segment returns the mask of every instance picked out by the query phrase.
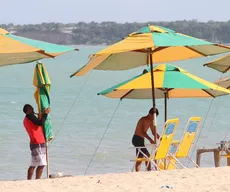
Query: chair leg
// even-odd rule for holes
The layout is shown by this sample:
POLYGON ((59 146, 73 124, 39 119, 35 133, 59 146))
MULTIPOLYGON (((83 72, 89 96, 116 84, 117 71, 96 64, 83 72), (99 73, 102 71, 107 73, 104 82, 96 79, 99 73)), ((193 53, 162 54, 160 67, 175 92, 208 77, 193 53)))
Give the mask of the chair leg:
POLYGON ((135 166, 135 162, 131 170, 131 172, 134 172, 135 166))
MULTIPOLYGON (((131 172, 134 172, 135 167, 136 163, 136 161, 134 161, 133 168, 132 166, 131 172)), ((140 151, 140 149, 136 149, 138 150, 136 157, 136 160, 138 158, 140 151)))
MULTIPOLYGON (((186 169, 186 168, 176 157, 172 155, 171 157, 173 157, 173 158, 182 168, 186 169)), ((177 165, 176 167, 178 168, 177 165)))
MULTIPOLYGON (((172 162, 169 158, 170 157, 166 157, 168 158, 168 161, 167 170, 170 163, 174 166, 177 168, 175 169, 179 169, 179 168, 176 164, 176 163, 172 162)), ((171 154, 170 158, 171 157, 177 162, 177 161, 171 154)), ((180 165, 180 162, 179 163, 180 165)))
POLYGON ((135 166, 135 165, 137 161, 138 157, 140 153, 142 154, 144 158, 149 159, 149 160, 146 167, 145 171, 146 171, 149 165, 150 163, 151 165, 151 162, 153 163, 155 167, 157 167, 158 170, 161 170, 157 164, 153 161, 152 161, 151 156, 154 150, 154 147, 151 151, 150 157, 149 157, 140 150, 143 148, 147 148, 143 146, 144 147, 137 147, 135 148, 139 151, 138 152, 136 156, 136 161, 135 161, 133 166, 131 170, 133 173, 135 166))
MULTIPOLYGON (((139 151, 138 152, 136 156, 136 161, 134 161, 134 164, 132 169, 131 170, 133 173, 135 166, 135 165, 137 161, 139 154, 141 153, 143 156, 144 157, 148 159, 149 157, 141 151, 141 149, 142 147, 138 147, 140 148, 135 148, 139 151)), ((145 170, 146 172, 147 168, 147 166, 145 170)), ((143 147, 143 148, 144 148, 145 147, 143 147)), ((149 166, 149 163, 148 164, 149 166)))
POLYGON ((157 162, 156 164, 154 159, 151 159, 151 163, 155 166, 153 167, 156 167, 158 171, 162 171, 162 170, 157 164, 157 162))
POLYGON ((189 161, 193 163, 197 168, 199 168, 199 164, 198 166, 195 161, 193 161, 188 155, 187 159, 189 159, 189 161))

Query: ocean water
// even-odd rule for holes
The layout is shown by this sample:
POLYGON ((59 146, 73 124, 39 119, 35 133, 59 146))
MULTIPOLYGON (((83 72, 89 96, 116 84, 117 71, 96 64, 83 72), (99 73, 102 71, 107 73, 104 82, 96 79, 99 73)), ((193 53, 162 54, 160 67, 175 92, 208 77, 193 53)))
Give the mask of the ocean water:
MULTIPOLYGON (((132 136, 137 122, 141 116, 146 115, 152 103, 151 100, 126 100, 120 101, 116 99, 111 99, 101 96, 97 96, 97 93, 111 86, 127 79, 142 72, 144 67, 137 68, 132 70, 115 72, 95 71, 82 77, 68 77, 74 72, 86 63, 90 54, 94 53, 103 48, 100 46, 79 46, 80 51, 70 53, 60 56, 55 59, 47 59, 43 60, 48 70, 52 83, 51 96, 52 122, 55 138, 49 146, 50 173, 64 172, 66 174, 78 175, 89 174, 97 174, 113 172, 129 172, 133 164, 129 161, 135 157, 134 149, 130 148, 132 136)), ((33 96, 35 89, 32 84, 35 63, 21 65, 14 65, 0 68, 0 143, 1 147, 0 151, 1 155, 0 162, 0 180, 16 180, 25 179, 30 160, 29 140, 22 123, 24 116, 22 108, 25 103, 31 103, 36 109, 36 104, 33 96)), ((180 123, 177 131, 176 138, 180 139, 184 127, 190 116, 202 116, 201 133, 194 149, 192 149, 194 159, 196 156, 196 149, 204 147, 217 147, 217 143, 224 139, 228 140, 230 135, 229 130, 230 109, 229 95, 215 99, 170 99, 168 102, 168 118, 180 117, 180 123)), ((229 74, 224 75, 211 69, 202 66, 203 62, 210 60, 216 57, 186 61, 173 63, 200 77, 213 81, 229 74)), ((157 100, 157 106, 160 112, 158 120, 158 129, 162 128, 164 117, 164 106, 163 100, 157 100)), ((213 158, 213 154, 205 154, 202 158, 202 167, 214 166, 213 158)), ((222 165, 226 164, 225 160, 222 160, 222 165)))

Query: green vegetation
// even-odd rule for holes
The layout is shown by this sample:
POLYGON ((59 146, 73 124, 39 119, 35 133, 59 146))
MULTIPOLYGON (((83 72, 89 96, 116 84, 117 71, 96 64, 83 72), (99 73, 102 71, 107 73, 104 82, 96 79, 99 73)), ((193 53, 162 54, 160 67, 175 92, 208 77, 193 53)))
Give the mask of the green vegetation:
POLYGON ((162 22, 132 23, 127 23, 105 22, 98 23, 94 22, 87 23, 83 22, 65 24, 59 23, 53 23, 31 24, 24 25, 4 24, 0 25, 1 28, 4 28, 14 34, 26 37, 55 43, 60 44, 77 44, 92 45, 107 44, 111 44, 120 40, 130 33, 137 30, 142 27, 148 24, 158 25, 173 29, 178 32, 193 36, 199 38, 208 40, 213 42, 224 43, 230 43, 230 21, 222 22, 213 21, 203 22, 199 22, 196 20, 187 21, 185 20, 183 21, 162 22))

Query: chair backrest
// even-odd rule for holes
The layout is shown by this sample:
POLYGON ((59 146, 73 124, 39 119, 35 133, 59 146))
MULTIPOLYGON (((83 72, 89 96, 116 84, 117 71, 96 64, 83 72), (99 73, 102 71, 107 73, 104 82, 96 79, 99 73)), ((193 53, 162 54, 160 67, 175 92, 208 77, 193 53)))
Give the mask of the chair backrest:
POLYGON ((160 143, 155 156, 155 160, 164 159, 166 158, 171 144, 173 138, 180 119, 176 118, 174 119, 167 120, 167 121, 164 126, 163 132, 162 134, 160 143))
POLYGON ((186 124, 185 130, 183 135, 179 146, 175 156, 177 157, 175 158, 180 158, 187 157, 194 141, 196 135, 199 129, 200 125, 201 117, 191 117, 188 121, 187 126, 186 124))

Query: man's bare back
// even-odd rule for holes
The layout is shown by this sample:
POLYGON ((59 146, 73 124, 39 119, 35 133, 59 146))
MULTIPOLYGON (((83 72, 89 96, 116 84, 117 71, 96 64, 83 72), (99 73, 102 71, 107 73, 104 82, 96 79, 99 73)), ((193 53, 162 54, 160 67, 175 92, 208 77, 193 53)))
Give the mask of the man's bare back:
POLYGON ((150 128, 153 135, 155 135, 155 129, 153 125, 153 118, 149 117, 149 115, 145 116, 141 118, 140 119, 137 124, 135 132, 135 135, 139 136, 143 138, 147 138, 150 142, 150 143, 154 143, 154 142, 147 134, 148 129, 150 128))

